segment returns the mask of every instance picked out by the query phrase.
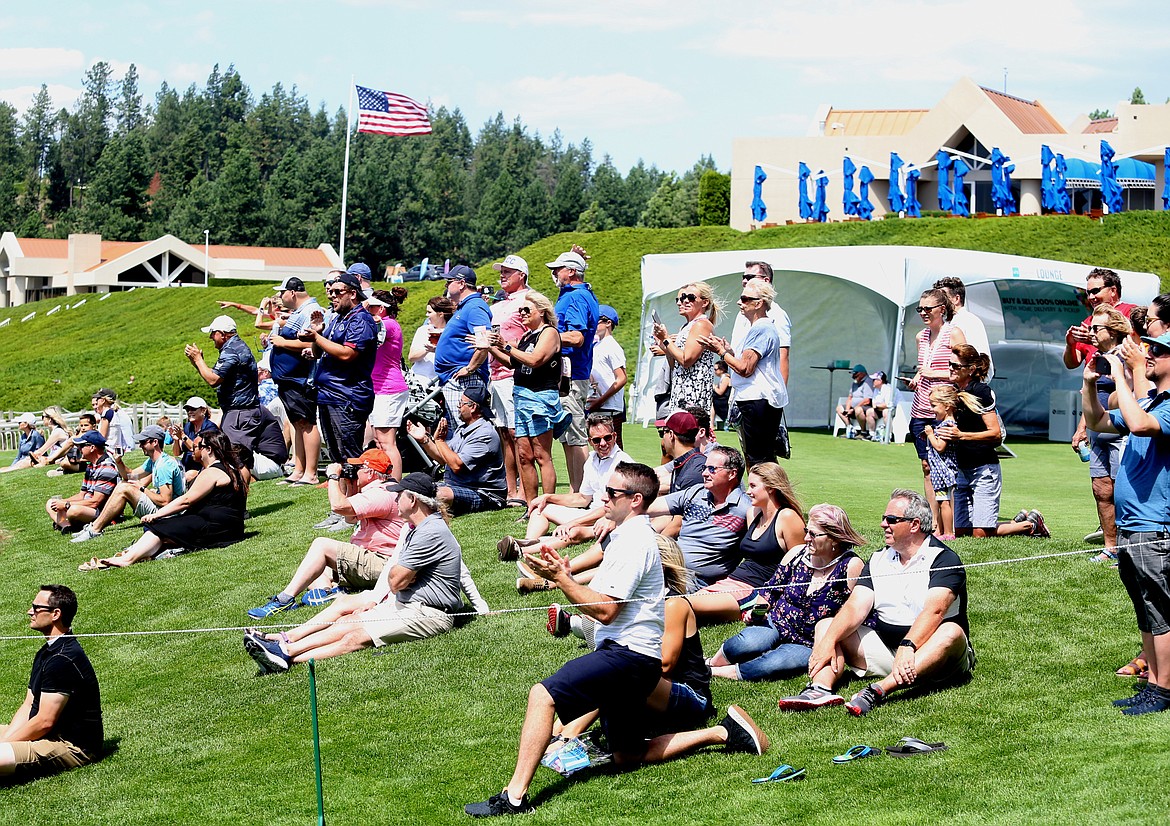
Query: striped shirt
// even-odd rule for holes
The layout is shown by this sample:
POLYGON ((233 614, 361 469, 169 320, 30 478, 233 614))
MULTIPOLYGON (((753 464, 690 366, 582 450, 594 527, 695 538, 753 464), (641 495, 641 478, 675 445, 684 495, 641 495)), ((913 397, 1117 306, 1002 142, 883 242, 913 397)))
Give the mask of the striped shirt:
POLYGON ((81 487, 81 493, 97 495, 106 498, 112 493, 115 487, 120 480, 120 475, 113 459, 108 453, 103 453, 101 461, 88 464, 85 470, 81 487))
POLYGON ((930 391, 937 385, 949 383, 948 379, 926 377, 926 370, 948 372, 951 354, 951 337, 953 326, 945 321, 940 330, 937 342, 931 342, 931 329, 925 328, 917 335, 918 345, 918 361, 919 369, 922 373, 912 402, 911 417, 934 419, 935 415, 930 402, 930 391))

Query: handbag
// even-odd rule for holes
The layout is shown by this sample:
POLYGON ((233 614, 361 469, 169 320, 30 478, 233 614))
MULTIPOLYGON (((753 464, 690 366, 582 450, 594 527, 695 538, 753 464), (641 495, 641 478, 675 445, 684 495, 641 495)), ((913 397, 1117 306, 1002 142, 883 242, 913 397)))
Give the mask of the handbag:
POLYGON ((775 451, 778 457, 785 459, 791 459, 791 446, 788 429, 785 420, 784 412, 782 409, 781 414, 781 418, 775 438, 775 451))

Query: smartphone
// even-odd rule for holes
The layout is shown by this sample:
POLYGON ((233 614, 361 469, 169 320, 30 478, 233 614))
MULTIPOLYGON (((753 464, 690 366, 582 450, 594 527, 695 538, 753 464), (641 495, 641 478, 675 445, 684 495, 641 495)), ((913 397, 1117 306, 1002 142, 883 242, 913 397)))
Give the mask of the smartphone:
POLYGON ((652 310, 652 319, 655 324, 663 324, 662 318, 656 309, 652 310))
POLYGON ((896 380, 906 383, 913 381, 913 376, 906 376, 898 375, 895 376, 896 380))
POLYGON ((1108 360, 1102 355, 1099 354, 1094 357, 1093 370, 1099 375, 1106 376, 1111 375, 1112 369, 1108 360))

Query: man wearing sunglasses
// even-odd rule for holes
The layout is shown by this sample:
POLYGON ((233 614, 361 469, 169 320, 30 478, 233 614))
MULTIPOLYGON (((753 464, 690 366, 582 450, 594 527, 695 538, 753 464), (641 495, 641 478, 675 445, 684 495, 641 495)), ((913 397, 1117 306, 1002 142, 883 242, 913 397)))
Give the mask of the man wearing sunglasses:
POLYGON ((94 670, 80 644, 72 634, 71 624, 77 610, 76 594, 65 585, 43 585, 28 610, 29 628, 43 635, 46 641, 35 656, 25 699, 6 728, 0 729, 0 788, 14 775, 17 781, 82 766, 100 758, 104 743, 100 691, 94 670))
MULTIPOLYGON (((1116 387, 1118 408, 1105 412, 1095 386, 1099 377, 1092 360, 1087 361, 1083 375, 1082 402, 1087 426, 1100 432, 1128 434, 1128 441, 1121 458, 1114 489, 1118 535, 1118 572, 1133 604, 1149 670, 1148 685, 1132 697, 1113 702, 1126 715, 1134 716, 1170 710, 1170 586, 1166 573, 1170 568, 1170 332, 1142 339, 1148 346, 1145 375, 1154 384, 1147 398, 1138 401, 1125 378, 1125 365, 1116 354, 1106 355, 1116 387)), ((1126 341, 1120 350, 1134 346, 1126 341)))
POLYGON ((939 687, 964 679, 975 667, 975 656, 969 641, 966 574, 958 555, 932 535, 933 523, 931 508, 922 494, 904 489, 894 489, 881 519, 886 548, 872 554, 847 601, 831 622, 819 622, 809 663, 810 682, 799 695, 781 698, 780 710, 797 711, 842 704, 855 716, 864 716, 894 691, 914 686, 939 687), (847 701, 832 689, 845 675, 846 666, 857 676, 878 678, 847 701), (863 624, 871 614, 876 618, 874 628, 863 624))

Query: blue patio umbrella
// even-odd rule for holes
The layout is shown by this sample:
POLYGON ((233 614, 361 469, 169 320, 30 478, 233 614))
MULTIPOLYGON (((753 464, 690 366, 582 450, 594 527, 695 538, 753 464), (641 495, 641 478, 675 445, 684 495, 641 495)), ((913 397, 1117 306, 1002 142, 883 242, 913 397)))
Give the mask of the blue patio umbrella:
POLYGON ((1011 163, 1005 163, 1003 167, 1003 183, 1007 199, 1004 211, 1005 215, 1015 214, 1019 211, 1011 189, 1011 175, 1015 170, 1015 165, 1011 163))
POLYGON ((1052 167, 1055 157, 1048 145, 1041 145, 1041 203, 1042 211, 1051 211, 1055 209, 1056 202, 1055 185, 1052 167))
POLYGON ((1007 200, 1004 195, 1004 187, 1003 166, 1007 159, 998 147, 993 147, 990 157, 991 171, 991 198, 993 206, 998 210, 1004 211, 1007 200))
POLYGON ((1170 147, 1166 147, 1164 154, 1164 186, 1162 196, 1163 206, 1164 210, 1170 210, 1170 147))
MULTIPOLYGON (((896 152, 890 152, 890 178, 888 200, 891 212, 897 213, 905 210, 905 196, 902 190, 900 172, 904 164, 896 152)), ((1167 163, 1170 164, 1170 149, 1167 149, 1167 163)))
POLYGON ((811 170, 804 162, 800 162, 798 167, 799 173, 799 197, 798 201, 799 213, 802 220, 809 220, 813 215, 813 203, 808 194, 808 180, 811 175, 811 170))
POLYGON ((874 180, 874 176, 868 166, 863 165, 860 170, 858 177, 860 198, 857 208, 858 214, 862 219, 867 221, 871 220, 874 209, 874 205, 869 199, 869 189, 870 185, 874 180))
POLYGON ((917 186, 920 175, 920 170, 916 168, 911 168, 906 175, 906 193, 905 212, 907 216, 916 218, 921 217, 920 203, 917 194, 917 186))
POLYGON ((961 217, 969 217, 970 213, 963 179, 971 170, 962 158, 955 157, 952 162, 952 167, 954 174, 954 189, 952 214, 961 217))
POLYGON ((937 184, 939 209, 949 211, 953 209, 954 203, 952 191, 950 185, 950 170, 952 161, 951 156, 941 149, 937 154, 938 183, 937 184))
POLYGON ((1055 160, 1054 184, 1055 196, 1055 203, 1054 210, 1060 214, 1069 214, 1071 210, 1071 200, 1067 187, 1067 163, 1062 153, 1057 153, 1055 160))
POLYGON ((762 186, 768 177, 760 165, 756 165, 754 175, 753 198, 751 206, 753 218, 754 222, 761 223, 766 219, 767 213, 767 209, 762 197, 762 186))
POLYGON ((1121 188, 1117 181, 1117 165, 1113 163, 1114 150, 1106 140, 1102 139, 1100 143, 1101 171, 1101 182, 1102 200, 1107 207, 1109 213, 1115 214, 1122 211, 1122 197, 1121 188))
POLYGON ((857 170, 856 166, 848 156, 845 156, 843 160, 843 210, 845 215, 858 215, 858 206, 859 198, 853 191, 854 175, 857 170))
POLYGON ((815 201, 813 209, 813 218, 818 222, 826 222, 830 210, 826 201, 828 177, 821 169, 817 174, 815 201))

